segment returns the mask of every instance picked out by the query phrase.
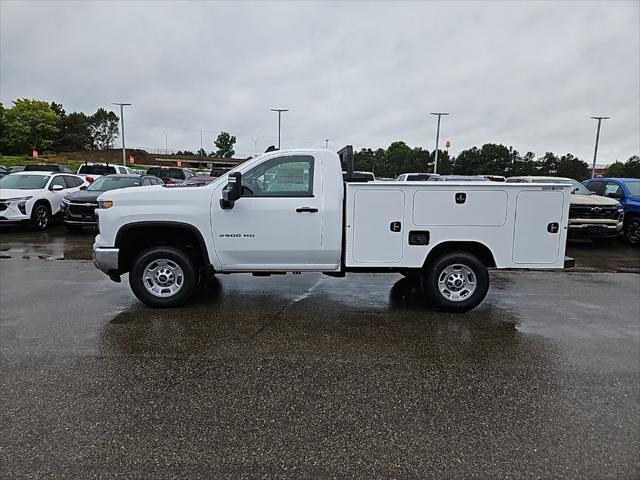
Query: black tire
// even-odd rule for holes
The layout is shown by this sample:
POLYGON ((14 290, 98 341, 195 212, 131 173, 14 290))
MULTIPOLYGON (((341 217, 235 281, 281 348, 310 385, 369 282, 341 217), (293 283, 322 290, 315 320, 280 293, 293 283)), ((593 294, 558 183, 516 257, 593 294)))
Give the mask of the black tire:
POLYGON ((30 222, 32 228, 37 231, 42 231, 49 227, 52 218, 50 209, 48 205, 44 203, 35 204, 32 210, 30 222))
POLYGON ((626 241, 630 244, 636 246, 640 246, 640 217, 633 217, 628 220, 625 225, 624 234, 626 241))
POLYGON ((479 305, 487 295, 490 279, 487 268, 475 255, 465 252, 451 252, 437 258, 423 270, 422 279, 422 286, 427 296, 434 306, 441 310, 453 312, 464 312, 472 309, 479 305), (454 282, 462 281, 458 291, 458 285, 452 285, 451 290, 447 289, 447 280, 454 282), (449 292, 450 296, 440 290, 441 281, 445 290, 449 292), (474 286, 471 290, 470 281, 473 281, 474 286), (453 299, 456 295, 461 298, 457 300, 453 299), (466 270, 457 266, 467 267, 466 270), (468 296, 464 296, 466 291, 468 296))
POLYGON ((148 306, 156 308, 176 307, 182 305, 192 297, 198 282, 198 273, 192 259, 183 251, 174 247, 160 245, 141 252, 134 260, 129 275, 129 281, 132 291, 139 300, 148 306), (151 288, 160 289, 157 283, 150 279, 145 282, 144 276, 147 267, 152 267, 154 262, 166 263, 165 268, 173 271, 174 284, 164 289, 165 296, 159 296, 153 293, 146 287, 145 283, 151 288), (174 293, 166 292, 176 285, 180 276, 172 266, 172 264, 177 265, 182 273, 179 289, 174 293))
POLYGON ((615 243, 617 239, 617 237, 596 237, 591 239, 594 244, 598 246, 607 246, 611 245, 615 243))
POLYGON ((81 225, 76 225, 66 224, 66 227, 69 232, 74 233, 81 233, 83 230, 83 226, 81 225))

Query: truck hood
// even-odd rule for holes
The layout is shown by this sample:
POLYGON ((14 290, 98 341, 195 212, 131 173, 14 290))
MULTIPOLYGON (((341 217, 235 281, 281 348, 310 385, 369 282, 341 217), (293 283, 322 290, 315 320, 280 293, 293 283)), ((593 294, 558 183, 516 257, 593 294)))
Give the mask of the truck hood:
POLYGON ((572 194, 570 202, 573 205, 588 205, 609 206, 619 204, 618 200, 607 197, 596 195, 578 195, 572 194))
POLYGON ((66 195, 64 199, 76 202, 96 202, 98 196, 106 192, 96 191, 88 191, 82 190, 66 195))
POLYGON ((39 189, 0 189, 0 200, 4 200, 12 198, 18 198, 38 195, 43 190, 39 189))
POLYGON ((101 194, 98 198, 99 201, 110 200, 114 202, 114 208, 120 204, 133 205, 173 204, 178 203, 191 202, 198 198, 210 197, 213 185, 217 184, 215 181, 208 185, 181 186, 169 187, 162 185, 123 188, 108 191, 101 194))

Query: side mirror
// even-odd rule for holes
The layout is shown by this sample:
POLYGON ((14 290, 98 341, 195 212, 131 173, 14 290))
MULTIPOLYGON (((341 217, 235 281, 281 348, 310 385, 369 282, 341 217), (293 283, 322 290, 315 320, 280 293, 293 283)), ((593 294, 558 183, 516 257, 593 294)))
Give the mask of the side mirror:
POLYGON ((224 188, 222 192, 222 197, 220 203, 221 208, 225 209, 229 209, 233 208, 235 201, 241 197, 241 175, 240 171, 229 175, 227 184, 224 188))
POLYGON ((81 187, 80 185, 80 190, 86 190, 87 188, 87 186, 86 185, 82 185, 81 187))
POLYGON ((64 187, 60 185, 54 185, 51 187, 51 191, 60 191, 64 189, 64 187))
POLYGON ((617 192, 612 192, 607 195, 608 197, 620 200, 623 199, 623 194, 620 192, 615 191, 617 192))

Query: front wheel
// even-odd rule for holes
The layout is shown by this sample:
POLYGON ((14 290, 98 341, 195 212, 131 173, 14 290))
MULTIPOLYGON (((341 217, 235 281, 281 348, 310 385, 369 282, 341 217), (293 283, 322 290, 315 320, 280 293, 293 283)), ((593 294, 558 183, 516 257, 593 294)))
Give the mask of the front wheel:
POLYGON ((626 222, 624 234, 626 239, 629 244, 636 246, 640 245, 640 217, 632 218, 626 222))
POLYGON ((422 280, 424 290, 430 301, 439 309, 454 312, 463 312, 473 309, 483 301, 488 291, 490 280, 487 268, 476 256, 465 252, 453 252, 437 258, 423 271, 422 280))
POLYGON ((48 206, 42 203, 41 204, 35 205, 32 212, 30 221, 31 225, 34 230, 40 231, 44 230, 49 227, 51 220, 51 213, 48 206))
POLYGON ((198 278, 197 272, 192 260, 185 252, 177 248, 166 246, 157 246, 141 252, 133 262, 129 275, 129 280, 132 290, 138 299, 150 307, 173 307, 181 305, 190 299, 194 292, 198 278))

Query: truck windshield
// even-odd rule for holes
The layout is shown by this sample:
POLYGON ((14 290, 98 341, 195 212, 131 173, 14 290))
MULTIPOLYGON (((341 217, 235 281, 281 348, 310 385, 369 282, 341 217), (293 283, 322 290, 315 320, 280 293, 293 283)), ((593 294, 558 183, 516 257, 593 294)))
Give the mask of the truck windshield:
POLYGON ((117 173, 115 167, 108 165, 81 165, 78 171, 78 174, 89 175, 105 175, 117 173))
POLYGON ((122 188, 132 187, 140 185, 140 178, 132 177, 123 177, 107 176, 103 176, 99 178, 88 187, 87 190, 96 191, 107 191, 122 188))
POLYGON ((640 196, 640 181, 631 181, 625 180, 624 183, 627 188, 632 196, 640 196))
POLYGON ((50 177, 47 175, 12 175, 10 174, 0 179, 0 189, 40 189, 44 188, 47 182, 50 177))

